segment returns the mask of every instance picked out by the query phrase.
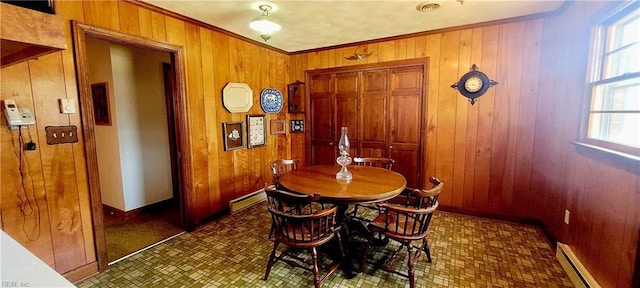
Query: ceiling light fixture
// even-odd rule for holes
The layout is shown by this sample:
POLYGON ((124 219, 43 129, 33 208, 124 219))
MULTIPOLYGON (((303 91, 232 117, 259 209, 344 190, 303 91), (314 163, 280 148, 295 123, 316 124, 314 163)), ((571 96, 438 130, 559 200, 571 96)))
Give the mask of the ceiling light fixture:
POLYGON ((281 25, 276 22, 272 17, 269 17, 269 12, 273 8, 269 5, 261 5, 258 7, 263 13, 263 14, 253 19, 249 24, 252 29, 257 31, 261 33, 260 37, 266 41, 271 38, 271 33, 279 31, 281 29, 281 25))

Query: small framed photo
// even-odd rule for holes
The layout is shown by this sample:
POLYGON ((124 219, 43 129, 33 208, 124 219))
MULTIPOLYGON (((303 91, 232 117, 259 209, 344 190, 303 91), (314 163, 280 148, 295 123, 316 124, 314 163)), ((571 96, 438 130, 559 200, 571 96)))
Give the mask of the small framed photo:
POLYGON ((248 138, 247 147, 250 148, 266 145, 266 115, 247 115, 247 127, 248 135, 247 140, 248 138))
POLYGON ((286 121, 282 119, 275 119, 270 121, 270 133, 271 135, 275 135, 286 134, 286 121))
POLYGON ((245 141, 244 122, 224 122, 223 125, 224 151, 239 149, 243 148, 245 145, 245 141))
POLYGON ((95 125, 100 125, 111 126, 110 111, 109 103, 108 86, 106 82, 91 84, 91 90, 94 114, 95 125))
POLYGON ((300 133, 304 132, 304 120, 291 120, 290 131, 296 133, 300 133))

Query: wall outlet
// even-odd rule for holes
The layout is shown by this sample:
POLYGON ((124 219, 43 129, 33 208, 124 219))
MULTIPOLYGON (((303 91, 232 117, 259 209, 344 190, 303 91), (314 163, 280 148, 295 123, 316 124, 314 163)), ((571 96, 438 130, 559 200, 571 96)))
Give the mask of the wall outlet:
POLYGON ((564 218, 564 222, 565 224, 569 224, 570 212, 569 210, 565 210, 564 218))

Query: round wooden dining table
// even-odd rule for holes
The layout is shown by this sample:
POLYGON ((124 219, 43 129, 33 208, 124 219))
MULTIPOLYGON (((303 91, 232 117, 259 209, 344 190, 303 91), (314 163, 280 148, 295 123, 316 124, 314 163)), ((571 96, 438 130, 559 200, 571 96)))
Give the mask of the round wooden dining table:
MULTIPOLYGON (((341 229, 344 234, 343 241, 349 244, 349 230, 367 231, 365 227, 359 222, 354 222, 350 224, 346 215, 347 208, 350 204, 363 203, 374 203, 388 200, 400 194, 406 186, 406 179, 401 174, 381 168, 355 165, 347 166, 354 178, 348 181, 335 179, 342 166, 332 165, 319 165, 295 169, 281 176, 279 180, 281 186, 288 190, 299 193, 310 194, 317 192, 321 195, 320 201, 337 205, 338 209, 336 222, 345 229, 341 229)), ((353 278, 359 272, 355 270, 351 259, 349 259, 344 266, 346 278, 353 278)), ((351 258, 355 258, 349 250, 349 245, 344 245, 345 253, 351 258)))
POLYGON ((311 194, 317 192, 321 194, 321 201, 339 204, 370 203, 384 201, 394 197, 401 193, 406 185, 406 180, 401 174, 388 170, 380 168, 354 165, 348 166, 348 170, 353 174, 353 179, 348 181, 335 179, 336 174, 342 167, 335 165, 319 165, 317 166, 310 166, 293 170, 283 175, 279 180, 281 185, 288 190, 306 194, 311 194))

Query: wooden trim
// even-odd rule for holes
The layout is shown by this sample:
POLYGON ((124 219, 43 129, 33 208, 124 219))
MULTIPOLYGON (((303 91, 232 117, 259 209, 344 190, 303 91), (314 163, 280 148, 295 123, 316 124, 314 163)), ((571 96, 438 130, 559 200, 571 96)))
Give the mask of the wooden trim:
POLYGON ((230 37, 234 38, 280 53, 287 55, 291 54, 288 52, 272 46, 270 46, 257 40, 251 39, 224 29, 217 27, 195 19, 165 9, 139 0, 121 0, 127 2, 152 11, 190 23, 209 29, 213 31, 218 32, 230 37))
POLYGON ((104 204, 102 204, 103 209, 103 213, 111 214, 114 215, 119 218, 126 218, 126 212, 117 208, 104 204))
POLYGON ((507 216, 496 214, 480 212, 474 210, 464 209, 446 206, 440 205, 437 210, 452 213, 461 214, 467 216, 479 217, 484 218, 495 220, 508 222, 531 226, 543 227, 543 223, 539 220, 528 218, 515 217, 507 216))
POLYGON ((92 262, 85 265, 81 266, 62 275, 64 277, 68 280, 73 283, 76 283, 87 278, 96 274, 99 272, 98 267, 98 263, 96 262, 92 262))
MULTIPOLYGON (((398 68, 406 66, 414 66, 419 65, 428 66, 428 62, 429 62, 427 57, 423 57, 421 58, 415 58, 403 60, 390 61, 386 62, 381 62, 366 64, 345 66, 311 70, 306 71, 309 76, 320 74, 340 73, 349 72, 372 70, 380 69, 385 68, 398 68)), ((306 83, 310 83, 308 78, 306 83)))
POLYGON ((88 67, 86 47, 86 37, 94 38, 120 44, 171 53, 175 71, 174 110, 176 122, 177 150, 180 156, 179 167, 181 215, 184 228, 192 230, 195 224, 189 214, 191 204, 188 195, 192 193, 191 180, 191 155, 189 133, 187 122, 186 99, 184 65, 185 57, 184 48, 167 43, 129 35, 106 29, 83 24, 76 21, 72 21, 74 41, 74 50, 76 57, 76 64, 77 76, 83 131, 85 142, 89 191, 97 258, 98 270, 103 271, 108 269, 106 239, 104 228, 103 209, 101 197, 95 134, 95 125, 88 72, 88 67))
POLYGON ((104 212, 113 214, 114 215, 125 220, 130 219, 137 217, 142 214, 149 213, 153 211, 165 209, 169 208, 173 206, 173 201, 178 199, 169 199, 154 203, 128 211, 124 211, 114 207, 102 203, 103 210, 104 212))
MULTIPOLYGON (((624 151, 609 149, 605 146, 597 145, 587 142, 572 142, 577 152, 588 157, 597 159, 599 161, 614 166, 622 168, 632 173, 640 175, 640 156, 624 153, 624 151)), ((594 140, 593 140, 589 142, 599 142, 594 140)))

